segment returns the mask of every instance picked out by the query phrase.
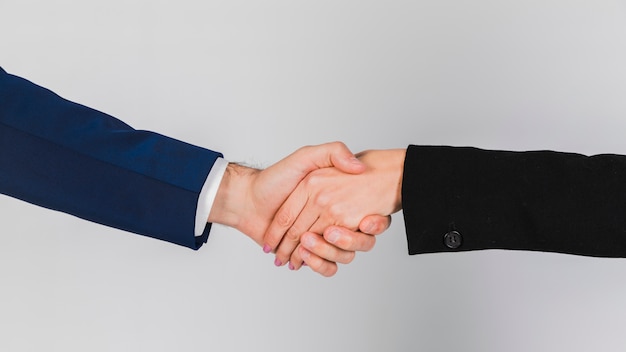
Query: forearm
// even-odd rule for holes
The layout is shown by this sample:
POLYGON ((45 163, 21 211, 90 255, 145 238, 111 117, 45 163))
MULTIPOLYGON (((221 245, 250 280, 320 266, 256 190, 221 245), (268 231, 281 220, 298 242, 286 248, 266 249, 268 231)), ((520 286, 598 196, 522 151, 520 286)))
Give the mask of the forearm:
POLYGON ((507 152, 479 150, 474 148, 424 147, 411 146, 407 151, 402 192, 404 214, 410 254, 485 249, 509 249, 547 251, 596 256, 626 256, 626 183, 626 157, 613 155, 587 157, 583 155, 551 152, 507 152), (449 248, 444 242, 444 235, 455 229, 463 237, 459 248, 449 248))
POLYGON ((106 114, 66 100, 46 89, 0 70, 0 192, 45 207, 66 212, 96 222, 172 242, 197 249, 206 238, 198 239, 194 238, 194 228, 197 199, 205 179, 216 159, 220 154, 151 132, 137 130, 106 114))

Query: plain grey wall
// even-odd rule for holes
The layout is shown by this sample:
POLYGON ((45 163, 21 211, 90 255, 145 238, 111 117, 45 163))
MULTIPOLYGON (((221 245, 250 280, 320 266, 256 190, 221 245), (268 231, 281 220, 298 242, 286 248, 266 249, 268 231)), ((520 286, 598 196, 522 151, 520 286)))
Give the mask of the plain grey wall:
MULTIPOLYGON (((302 145, 341 140, 354 150, 405 147, 408 143, 462 145, 515 150, 552 149, 585 153, 626 153, 626 5, 624 1, 503 0, 344 1, 164 0, 0 0, 0 64, 5 70, 27 78, 67 98, 115 115, 136 128, 152 130, 224 153, 229 160, 268 166, 302 145)), ((408 256, 401 213, 371 253, 359 254, 353 264, 341 267, 335 278, 325 279, 305 270, 296 273, 273 267, 273 259, 244 236, 229 228, 215 227, 207 245, 197 252, 94 224, 0 196, 0 351, 613 351, 623 351, 626 341, 626 260, 589 258, 555 254, 500 251, 408 256)))

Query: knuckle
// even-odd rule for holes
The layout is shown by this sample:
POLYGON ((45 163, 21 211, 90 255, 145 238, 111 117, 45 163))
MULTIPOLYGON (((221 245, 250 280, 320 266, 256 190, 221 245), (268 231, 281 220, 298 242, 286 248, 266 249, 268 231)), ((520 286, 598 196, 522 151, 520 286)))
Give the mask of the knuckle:
POLYGON ((339 141, 329 142, 330 147, 334 149, 347 149, 347 147, 343 142, 339 141))
POLYGON ((325 192, 320 192, 315 196, 313 200, 315 205, 318 207, 322 208, 326 208, 330 202, 330 198, 332 198, 325 192))
POLYGON ((275 220, 276 224, 277 224, 282 227, 287 227, 291 225, 293 217, 292 216, 290 212, 286 210, 283 210, 276 214, 275 220))
POLYGON ((299 152, 306 153, 310 151, 310 150, 314 148, 312 145, 306 145, 301 147, 295 152, 299 152))
POLYGON ((306 189, 315 189, 320 184, 321 180, 321 179, 316 173, 312 174, 310 174, 302 181, 306 189))
POLYGON ((287 231, 286 235, 284 236, 288 239, 295 242, 298 241, 302 233, 301 232, 298 228, 294 227, 290 227, 287 231))
POLYGON ((337 203, 333 203, 329 205, 328 206, 328 214, 332 219, 336 220, 341 218, 344 213, 343 208, 343 206, 337 203))

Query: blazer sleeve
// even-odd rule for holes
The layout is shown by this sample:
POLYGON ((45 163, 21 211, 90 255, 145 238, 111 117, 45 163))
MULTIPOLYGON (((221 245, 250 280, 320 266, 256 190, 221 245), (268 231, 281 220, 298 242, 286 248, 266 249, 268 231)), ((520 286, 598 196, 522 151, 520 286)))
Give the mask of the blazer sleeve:
POLYGON ((526 152, 493 151, 470 148, 423 146, 408 146, 405 162, 402 191, 402 201, 410 254, 488 249, 503 249, 545 251, 603 257, 626 257, 626 157, 619 155, 598 155, 589 157, 584 155, 546 151, 526 152))
POLYGON ((66 100, 48 90, 0 69, 0 193, 48 208, 68 213, 87 220, 196 249, 206 242, 210 228, 208 223, 202 236, 194 237, 194 228, 197 200, 205 180, 214 162, 221 154, 151 132, 136 130, 121 121, 101 112, 66 100))

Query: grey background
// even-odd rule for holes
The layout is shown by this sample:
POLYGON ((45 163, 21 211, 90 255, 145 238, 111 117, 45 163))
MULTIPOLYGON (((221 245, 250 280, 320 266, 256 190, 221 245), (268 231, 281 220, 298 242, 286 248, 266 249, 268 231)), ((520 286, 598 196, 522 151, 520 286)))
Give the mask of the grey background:
MULTIPOLYGON (((531 0, 313 1, 0 0, 0 65, 67 98, 109 113, 140 129, 148 129, 225 153, 228 159, 265 167, 303 145, 342 140, 353 150, 404 147, 408 144, 440 144, 514 150, 551 149, 584 153, 626 153, 626 5, 624 1, 531 0)), ((273 259, 236 230, 216 226, 207 245, 198 252, 89 223, 0 195, 1 226, 0 247, 0 351, 10 351, 622 351, 626 343, 626 260, 598 259, 555 254, 500 251, 408 256, 401 213, 371 252, 359 254, 353 264, 341 267, 336 277, 327 280, 305 269, 296 273, 273 267, 273 259)))

